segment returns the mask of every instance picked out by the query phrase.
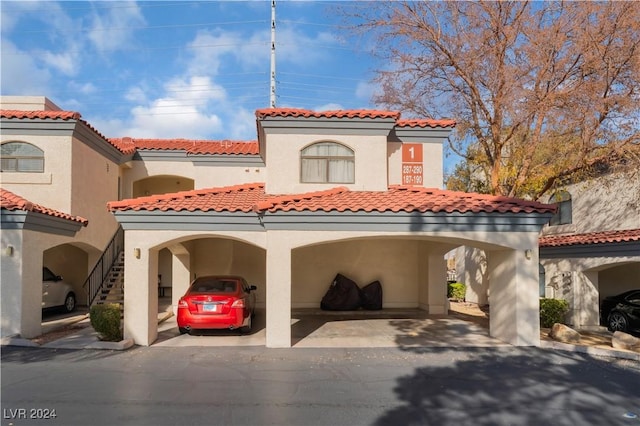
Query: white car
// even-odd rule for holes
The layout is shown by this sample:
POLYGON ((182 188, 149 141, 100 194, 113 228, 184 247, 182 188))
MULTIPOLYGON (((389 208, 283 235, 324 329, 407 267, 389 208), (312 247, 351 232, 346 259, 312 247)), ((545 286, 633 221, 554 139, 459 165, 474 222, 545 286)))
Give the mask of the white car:
POLYGON ((72 312, 76 306, 76 297, 71 285, 63 281, 61 277, 55 274, 46 267, 43 267, 42 292, 42 309, 63 307, 66 312, 72 312))

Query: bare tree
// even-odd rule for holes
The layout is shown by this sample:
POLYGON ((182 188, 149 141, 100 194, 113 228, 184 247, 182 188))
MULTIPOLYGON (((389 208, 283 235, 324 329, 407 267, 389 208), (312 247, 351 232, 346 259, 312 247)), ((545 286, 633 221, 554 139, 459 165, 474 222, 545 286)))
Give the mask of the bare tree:
POLYGON ((359 20, 357 27, 362 33, 376 36, 375 52, 390 65, 376 75, 382 91, 374 101, 388 108, 398 109, 411 116, 450 117, 458 121, 456 137, 450 141, 450 148, 483 173, 489 193, 538 198, 562 180, 592 169, 596 165, 634 161, 639 163, 638 148, 640 141, 640 2, 524 2, 520 1, 426 2, 375 1, 367 3, 349 18, 359 20))

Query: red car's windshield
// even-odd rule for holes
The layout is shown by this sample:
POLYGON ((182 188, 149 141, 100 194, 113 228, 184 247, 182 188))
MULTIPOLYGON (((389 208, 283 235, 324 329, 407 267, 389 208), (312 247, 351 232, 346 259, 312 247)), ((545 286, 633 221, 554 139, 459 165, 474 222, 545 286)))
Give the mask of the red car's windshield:
POLYGON ((224 279, 206 278, 198 279, 192 284, 191 288, 191 292, 204 293, 236 293, 238 284, 235 280, 224 279))

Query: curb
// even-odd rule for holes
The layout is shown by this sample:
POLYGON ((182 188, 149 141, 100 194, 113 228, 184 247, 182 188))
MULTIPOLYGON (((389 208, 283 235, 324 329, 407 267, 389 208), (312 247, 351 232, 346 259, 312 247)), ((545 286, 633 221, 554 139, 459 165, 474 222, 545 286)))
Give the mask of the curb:
POLYGON ((540 347, 542 348, 559 350, 571 352, 584 353, 589 355, 605 357, 640 361, 640 353, 637 353, 628 351, 605 349, 579 345, 575 345, 554 341, 541 341, 540 347))

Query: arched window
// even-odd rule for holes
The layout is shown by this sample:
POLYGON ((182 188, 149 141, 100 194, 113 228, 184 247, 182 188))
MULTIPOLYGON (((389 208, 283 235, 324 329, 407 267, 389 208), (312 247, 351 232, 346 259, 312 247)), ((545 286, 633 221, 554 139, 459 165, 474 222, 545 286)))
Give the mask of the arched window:
POLYGON ((336 142, 318 142, 304 148, 301 152, 301 182, 306 183, 354 183, 354 152, 349 148, 336 142))
POLYGON ((572 205, 571 194, 566 191, 563 190, 555 192, 550 201, 557 204, 557 211, 550 221, 550 225, 555 225, 572 224, 572 205))
POLYGON ((1 145, 1 172, 44 172, 44 152, 40 149, 32 144, 21 142, 9 142, 1 145))
POLYGON ((539 263, 539 297, 543 298, 545 297, 546 277, 545 269, 543 265, 539 263))

